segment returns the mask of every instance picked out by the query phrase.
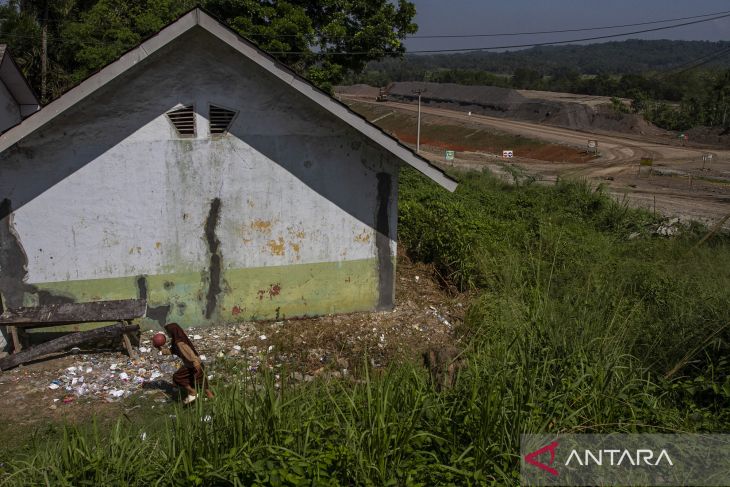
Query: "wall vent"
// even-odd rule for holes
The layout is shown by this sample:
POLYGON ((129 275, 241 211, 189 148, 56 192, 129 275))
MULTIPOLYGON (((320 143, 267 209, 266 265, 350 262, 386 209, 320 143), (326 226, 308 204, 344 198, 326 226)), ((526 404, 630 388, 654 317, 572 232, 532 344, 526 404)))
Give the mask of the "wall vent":
POLYGON ((175 128, 180 137, 195 137, 195 116, 193 106, 189 105, 190 106, 184 106, 180 108, 172 110, 166 113, 167 117, 175 128))
POLYGON ((213 105, 209 106, 210 135, 220 135, 224 134, 228 131, 237 112, 228 109, 213 105))

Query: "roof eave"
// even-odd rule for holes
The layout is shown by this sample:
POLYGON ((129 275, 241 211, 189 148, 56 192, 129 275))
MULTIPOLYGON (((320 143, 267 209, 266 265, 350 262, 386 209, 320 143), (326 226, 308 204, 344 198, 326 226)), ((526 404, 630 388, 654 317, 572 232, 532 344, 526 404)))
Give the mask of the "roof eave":
POLYGON ((279 62, 201 9, 195 8, 167 26, 155 35, 88 78, 66 93, 0 136, 0 152, 4 151, 44 125, 163 47, 196 26, 200 26, 282 81, 385 149, 399 159, 413 167, 449 191, 454 191, 458 184, 438 168, 351 110, 347 106, 320 90, 279 62))

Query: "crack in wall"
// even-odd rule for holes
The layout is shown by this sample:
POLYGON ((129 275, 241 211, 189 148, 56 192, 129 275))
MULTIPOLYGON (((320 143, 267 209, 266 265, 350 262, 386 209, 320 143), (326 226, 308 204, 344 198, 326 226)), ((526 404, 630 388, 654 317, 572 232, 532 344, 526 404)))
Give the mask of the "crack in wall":
POLYGON ((215 198, 211 200, 209 213, 205 223, 204 233, 210 256, 209 272, 208 277, 208 288, 206 296, 206 304, 204 312, 205 318, 209 319, 213 314, 217 306, 218 296, 222 290, 221 285, 221 265, 222 257, 220 253, 220 241, 216 234, 216 229, 220 218, 221 202, 220 198, 215 198))

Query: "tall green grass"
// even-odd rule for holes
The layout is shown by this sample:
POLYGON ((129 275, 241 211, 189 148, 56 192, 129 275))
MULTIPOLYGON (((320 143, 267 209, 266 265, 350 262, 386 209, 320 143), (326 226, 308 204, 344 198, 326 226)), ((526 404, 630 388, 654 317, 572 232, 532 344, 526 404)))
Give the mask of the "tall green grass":
POLYGON ((428 382, 426 372, 416 364, 398 366, 374 375, 365 356, 359 380, 277 385, 272 373, 234 375, 217 389, 218 397, 147 420, 121 419, 113 429, 92 426, 65 428, 54 438, 3 460, 5 485, 518 485, 519 441, 521 433, 728 431, 730 426, 730 382, 727 363, 730 277, 730 243, 723 235, 692 251, 703 230, 694 226, 669 239, 652 235, 658 221, 647 213, 626 208, 584 183, 561 183, 556 187, 506 186, 488 175, 465 175, 456 194, 446 194, 408 170, 401 179, 400 239, 414 257, 437 264, 457 285, 477 291, 460 331, 469 338, 464 354, 468 363, 453 388, 437 394, 428 382))

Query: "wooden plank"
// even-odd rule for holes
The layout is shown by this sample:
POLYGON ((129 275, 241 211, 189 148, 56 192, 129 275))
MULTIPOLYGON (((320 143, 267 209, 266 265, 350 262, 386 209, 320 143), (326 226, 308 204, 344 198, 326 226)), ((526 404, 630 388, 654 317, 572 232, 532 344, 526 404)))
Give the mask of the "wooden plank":
POLYGON ((0 316, 0 324, 12 325, 20 327, 33 327, 63 325, 67 324, 112 321, 126 321, 146 316, 146 300, 136 299, 125 300, 103 301, 83 303, 69 303, 10 309, 5 310, 0 316))
POLYGON ((0 360, 0 370, 5 370, 16 366, 42 357, 48 354, 61 351, 90 341, 111 339, 119 337, 126 333, 131 333, 139 331, 139 325, 129 325, 122 323, 117 324, 82 332, 73 333, 29 348, 19 353, 10 355, 0 360))
POLYGON ((9 330, 12 338, 13 344, 13 353, 17 353, 22 351, 22 343, 21 343, 17 327, 13 326, 8 326, 8 330, 9 330))
POLYGON ((123 343, 129 357, 131 358, 135 358, 138 356, 137 355, 132 346, 131 341, 127 333, 124 333, 122 336, 123 343))

